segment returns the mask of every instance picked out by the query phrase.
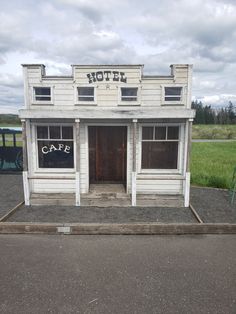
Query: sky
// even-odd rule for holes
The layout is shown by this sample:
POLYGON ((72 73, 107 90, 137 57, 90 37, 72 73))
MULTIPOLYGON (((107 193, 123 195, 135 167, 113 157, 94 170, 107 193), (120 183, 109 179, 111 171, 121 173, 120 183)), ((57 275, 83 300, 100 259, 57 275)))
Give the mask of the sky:
POLYGON ((48 75, 71 75, 71 64, 144 64, 144 74, 170 75, 170 64, 188 63, 193 64, 193 100, 198 100, 208 105, 217 106, 226 106, 230 100, 236 106, 236 0, 115 0, 9 0, 0 0, 0 113, 16 113, 23 105, 23 81, 21 64, 37 63, 46 65, 46 71, 48 75))

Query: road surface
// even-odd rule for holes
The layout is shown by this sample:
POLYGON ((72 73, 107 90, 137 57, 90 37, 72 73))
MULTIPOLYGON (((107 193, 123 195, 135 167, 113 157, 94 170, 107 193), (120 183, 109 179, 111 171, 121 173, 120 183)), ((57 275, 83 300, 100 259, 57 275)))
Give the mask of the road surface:
POLYGON ((236 235, 182 236, 67 236, 23 235, 0 235, 0 242, 1 257, 0 262, 0 313, 22 314, 67 313, 109 313, 120 314, 125 313, 156 314, 160 313, 183 314, 236 314, 236 308, 236 235))

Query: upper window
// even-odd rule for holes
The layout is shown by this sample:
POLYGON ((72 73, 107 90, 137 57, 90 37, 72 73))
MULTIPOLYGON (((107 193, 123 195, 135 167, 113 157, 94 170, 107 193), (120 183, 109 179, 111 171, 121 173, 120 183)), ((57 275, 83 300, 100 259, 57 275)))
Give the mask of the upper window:
POLYGON ((34 100, 37 101, 51 101, 51 88, 49 87, 34 87, 34 100))
POLYGON ((179 126, 150 126, 146 127, 142 127, 142 169, 178 169, 178 158, 179 136, 179 126))
POLYGON ((176 101, 181 101, 182 95, 182 87, 166 87, 164 88, 165 92, 164 99, 166 101, 171 101, 169 102, 176 101))
POLYGON ((138 88, 134 88, 122 87, 121 90, 121 101, 126 101, 128 102, 133 101, 137 101, 138 88))
POLYGON ((37 136, 38 158, 38 168, 74 168, 73 139, 73 126, 56 126, 37 126, 37 136))
POLYGON ((94 101, 94 87, 78 87, 78 99, 79 101, 92 102, 94 101))

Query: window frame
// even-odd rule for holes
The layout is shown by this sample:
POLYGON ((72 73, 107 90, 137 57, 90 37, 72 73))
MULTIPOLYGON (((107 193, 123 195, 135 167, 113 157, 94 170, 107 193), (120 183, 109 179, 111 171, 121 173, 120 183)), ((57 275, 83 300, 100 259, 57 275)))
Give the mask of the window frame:
MULTIPOLYGON (((138 133, 139 133, 139 140, 138 151, 139 149, 138 156, 139 156, 138 163, 138 169, 139 173, 144 174, 175 174, 179 174, 179 175, 183 173, 183 169, 184 147, 184 124, 182 123, 144 123, 140 125, 138 133), (179 139, 177 140, 165 140, 166 141, 174 141, 178 142, 177 164, 177 168, 175 169, 159 169, 155 168, 145 169, 142 168, 142 135, 143 127, 167 127, 170 126, 175 126, 179 127, 179 139)), ((154 140, 152 141, 158 141, 160 142, 165 141, 163 140, 154 140)))
POLYGON ((74 101, 75 105, 82 105, 86 106, 91 105, 97 105, 97 86, 96 86, 93 84, 87 85, 89 84, 77 84, 75 85, 74 86, 74 101), (79 100, 79 88, 93 88, 94 90, 94 100, 92 101, 79 100))
MULTIPOLYGON (((121 106, 137 106, 141 105, 141 91, 140 93, 141 87, 137 85, 132 86, 122 85, 120 85, 118 91, 118 105, 121 106), (134 101, 126 101, 122 100, 122 88, 127 89, 137 89, 137 99, 134 101)), ((127 96, 127 98, 132 98, 132 96, 127 96)))
MULTIPOLYGON (((76 153, 75 132, 75 128, 73 124, 71 123, 35 123, 33 126, 33 144, 34 142, 32 154, 33 156, 33 168, 35 173, 49 173, 47 174, 54 173, 75 173, 76 161, 76 153), (73 142, 73 150, 74 154, 73 159, 74 166, 71 168, 43 168, 39 167, 38 151, 38 147, 37 128, 39 126, 48 126, 46 127, 53 126, 58 126, 62 127, 64 126, 68 126, 72 127, 73 131, 73 139, 68 139, 73 142)), ((61 139, 52 139, 52 141, 55 140, 60 140, 61 139)))
POLYGON ((31 90, 32 99, 31 104, 34 105, 53 105, 54 103, 54 86, 48 85, 41 85, 35 84, 37 85, 32 86, 32 92, 31 90), (49 100, 36 100, 35 88, 49 88, 50 90, 50 95, 51 99, 49 100))
MULTIPOLYGON (((185 93, 186 85, 180 85, 166 84, 161 86, 162 90, 162 105, 168 106, 168 105, 172 106, 176 105, 180 106, 180 105, 184 106, 186 100, 184 96, 185 96, 185 93), (166 95, 165 93, 165 89, 166 87, 175 88, 181 88, 180 100, 165 100, 166 95)), ((173 96, 173 97, 177 97, 175 96, 173 96)), ((171 97, 171 96, 173 95, 169 96, 171 97)))

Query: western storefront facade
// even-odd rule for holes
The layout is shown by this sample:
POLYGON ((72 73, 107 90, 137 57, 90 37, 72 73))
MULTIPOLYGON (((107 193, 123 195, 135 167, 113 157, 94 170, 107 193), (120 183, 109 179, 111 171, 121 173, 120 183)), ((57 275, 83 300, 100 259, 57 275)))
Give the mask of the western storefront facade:
POLYGON ((112 189, 113 197, 126 199, 128 206, 145 205, 145 200, 152 201, 157 206, 188 206, 190 182, 189 159, 191 136, 191 127, 195 112, 191 108, 191 95, 192 65, 172 65, 170 76, 151 76, 143 75, 143 65, 72 65, 72 76, 47 76, 44 65, 23 64, 24 78, 25 108, 20 110, 20 117, 22 121, 24 146, 23 145, 24 163, 23 179, 26 204, 50 204, 50 199, 59 204, 89 205, 88 200, 95 188, 96 192, 96 202, 112 189))

